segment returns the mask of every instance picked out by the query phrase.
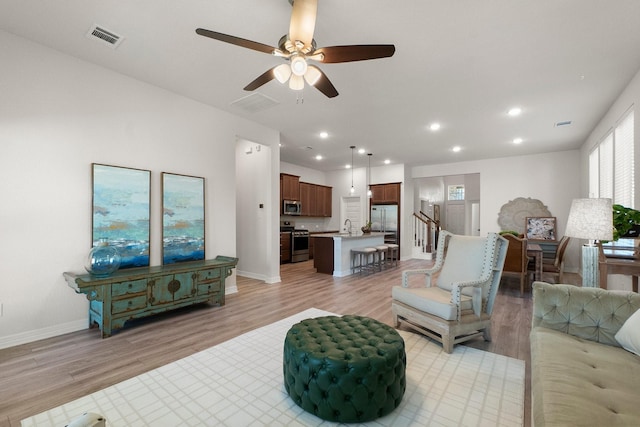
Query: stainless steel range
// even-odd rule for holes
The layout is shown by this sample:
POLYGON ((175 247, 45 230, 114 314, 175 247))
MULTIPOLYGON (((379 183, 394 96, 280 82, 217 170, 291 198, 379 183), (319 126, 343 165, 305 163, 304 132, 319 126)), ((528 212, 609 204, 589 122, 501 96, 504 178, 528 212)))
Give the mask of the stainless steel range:
POLYGON ((297 229, 292 232, 292 257, 291 262, 301 262, 309 260, 309 231, 305 229, 297 229))

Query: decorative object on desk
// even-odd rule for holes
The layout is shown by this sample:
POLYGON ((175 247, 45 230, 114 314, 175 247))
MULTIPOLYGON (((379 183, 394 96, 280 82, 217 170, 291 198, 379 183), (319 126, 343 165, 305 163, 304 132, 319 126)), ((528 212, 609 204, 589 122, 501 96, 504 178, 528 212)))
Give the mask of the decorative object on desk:
POLYGON ((527 217, 525 229, 526 231, 526 238, 530 240, 553 241, 557 241, 556 226, 556 217, 527 217))
POLYGON ((121 257, 118 250, 115 246, 110 246, 107 239, 100 239, 96 246, 91 249, 88 255, 85 269, 91 274, 97 277, 107 277, 118 269, 121 264, 121 257))
POLYGON ((204 190, 204 178, 162 172, 162 181, 163 225, 162 229, 163 249, 162 259, 164 264, 170 264, 178 262, 201 260, 205 259, 205 225, 204 190))
POLYGON ((614 204, 612 208, 614 232, 613 233, 613 240, 617 241, 620 238, 635 238, 640 237, 640 211, 631 208, 625 207, 619 204, 614 204))
POLYGON ((503 230, 499 232, 499 235, 503 236, 507 234, 509 234, 518 237, 522 237, 521 233, 516 232, 518 231, 508 230, 503 230))
POLYGON ((148 170, 135 169, 92 163, 93 192, 92 237, 93 246, 97 246, 100 239, 105 237, 111 246, 117 247, 121 258, 120 268, 149 266, 150 219, 150 177, 152 173, 148 170))
POLYGON ((599 287, 598 263, 599 259, 599 249, 595 242, 597 240, 611 240, 613 237, 613 220, 612 201, 608 198, 589 198, 585 199, 574 199, 572 203, 568 219, 565 235, 571 237, 588 240, 588 244, 582 246, 582 287, 599 287))
POLYGON ((367 234, 371 233, 372 229, 371 230, 371 225, 372 225, 371 221, 370 221, 365 224, 365 225, 361 227, 361 231, 365 234, 367 234))
POLYGON ((548 217, 552 216, 547 207, 540 200, 528 198, 519 197, 503 205, 498 215, 498 223, 503 230, 514 230, 521 234, 525 234, 525 221, 527 217, 548 217))

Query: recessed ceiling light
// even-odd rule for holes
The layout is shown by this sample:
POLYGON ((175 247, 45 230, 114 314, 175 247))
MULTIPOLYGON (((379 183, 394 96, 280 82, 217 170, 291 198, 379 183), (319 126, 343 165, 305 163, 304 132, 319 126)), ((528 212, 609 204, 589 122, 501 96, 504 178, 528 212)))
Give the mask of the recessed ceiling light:
POLYGON ((367 151, 363 148, 360 148, 358 151, 359 154, 363 154, 367 151))
POLYGON ((513 107, 508 111, 508 115, 513 117, 518 116, 522 113, 522 109, 518 107, 513 107))
POLYGON ((348 163, 345 167, 346 169, 350 169, 351 167, 350 163, 349 165, 348 163))
POLYGON ((514 138, 513 141, 514 144, 521 144, 523 141, 523 139, 518 137, 519 138, 514 138))
POLYGON ((323 159, 322 155, 316 155, 315 158, 317 160, 321 160, 323 159))
POLYGON ((384 159, 384 164, 389 164, 392 162, 388 159, 386 159, 385 161, 384 159))
POLYGON ((441 127, 440 123, 435 122, 430 125, 430 130, 433 131, 438 131, 441 127))
POLYGON ((454 146, 452 149, 453 152, 457 152, 461 151, 461 147, 459 146, 454 146))
POLYGON ((328 133, 325 131, 321 131, 323 132, 320 132, 319 136, 323 139, 329 138, 328 137, 328 133))

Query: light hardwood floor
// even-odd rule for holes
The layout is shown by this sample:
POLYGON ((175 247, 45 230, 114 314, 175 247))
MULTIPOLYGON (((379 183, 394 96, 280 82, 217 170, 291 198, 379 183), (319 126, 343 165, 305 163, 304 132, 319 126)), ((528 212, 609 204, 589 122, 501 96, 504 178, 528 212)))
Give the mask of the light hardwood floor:
MULTIPOLYGON (((340 314, 356 314, 371 317, 391 325, 391 287, 400 283, 402 269, 425 268, 428 264, 424 260, 400 261, 398 267, 368 276, 353 276, 339 278, 314 272, 312 261, 281 266, 281 283, 268 285, 256 280, 239 277, 237 281, 239 292, 226 297, 226 305, 222 307, 198 306, 128 323, 126 327, 107 339, 101 339, 98 330, 94 328, 7 349, 0 350, 0 426, 20 426, 20 420, 60 405, 225 341, 246 332, 312 307, 340 314)), ((529 335, 532 306, 530 293, 520 298, 518 281, 504 278, 493 310, 492 343, 478 339, 465 345, 527 361, 525 426, 530 422, 530 400, 529 335)))

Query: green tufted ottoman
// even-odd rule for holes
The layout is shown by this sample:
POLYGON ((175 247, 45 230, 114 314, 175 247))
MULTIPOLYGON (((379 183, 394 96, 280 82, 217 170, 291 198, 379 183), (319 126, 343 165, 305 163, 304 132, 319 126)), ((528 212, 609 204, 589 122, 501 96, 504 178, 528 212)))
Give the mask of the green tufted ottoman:
POLYGON ((285 338, 283 365, 285 389, 295 403, 305 410, 325 420, 341 422, 363 422, 372 420, 390 413, 400 404, 406 387, 405 367, 406 357, 403 339, 394 329, 371 318, 347 315, 342 317, 332 316, 307 319, 291 327, 285 338))

